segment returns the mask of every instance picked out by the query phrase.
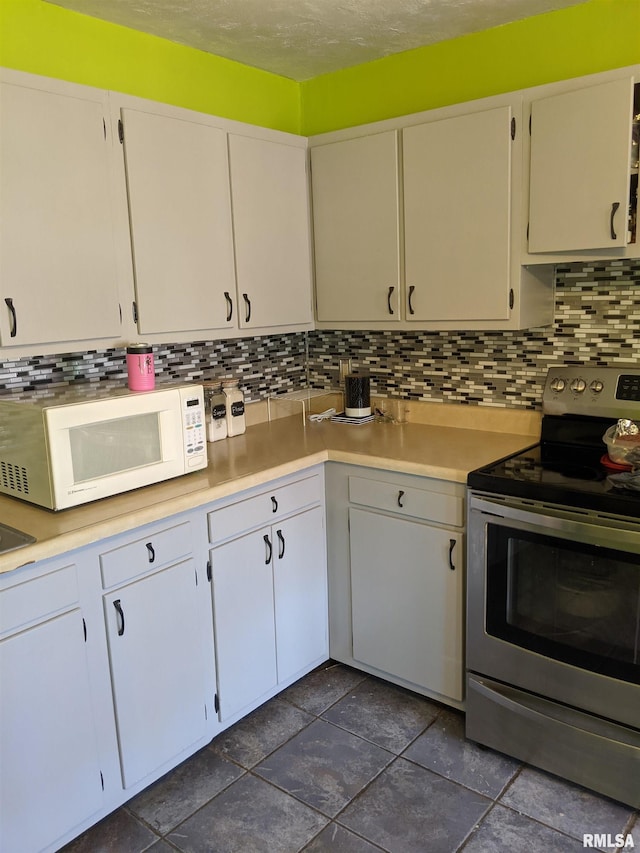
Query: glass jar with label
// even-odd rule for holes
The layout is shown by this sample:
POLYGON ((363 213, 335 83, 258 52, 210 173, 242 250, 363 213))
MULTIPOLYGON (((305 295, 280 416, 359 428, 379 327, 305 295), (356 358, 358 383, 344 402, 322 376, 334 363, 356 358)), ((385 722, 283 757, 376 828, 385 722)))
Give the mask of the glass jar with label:
POLYGON ((244 395, 237 380, 230 379, 223 381, 222 388, 226 401, 226 414, 227 432, 228 436, 234 436, 244 433, 246 429, 244 395))
POLYGON ((205 383, 206 412, 207 428, 207 441, 213 442, 227 437, 226 404, 226 397, 222 390, 222 383, 205 383))

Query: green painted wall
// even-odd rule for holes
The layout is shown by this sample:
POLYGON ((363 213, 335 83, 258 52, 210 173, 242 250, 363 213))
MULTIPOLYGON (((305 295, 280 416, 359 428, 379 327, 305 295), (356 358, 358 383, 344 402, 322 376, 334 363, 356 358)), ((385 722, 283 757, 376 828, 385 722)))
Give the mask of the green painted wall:
POLYGON ((434 45, 409 51, 349 69, 321 76, 302 83, 302 133, 309 135, 383 119, 620 67, 640 63, 640 0, 590 0, 582 4, 434 45))
POLYGON ((593 0, 565 9, 329 74, 299 84, 288 79, 35 0, 0 0, 0 65, 134 95, 276 129, 308 135, 382 119, 640 62, 640 0, 593 0))
POLYGON ((0 65, 28 72, 126 93, 258 125, 296 133, 300 133, 300 86, 294 81, 161 39, 108 23, 36 0, 0 0, 0 65))

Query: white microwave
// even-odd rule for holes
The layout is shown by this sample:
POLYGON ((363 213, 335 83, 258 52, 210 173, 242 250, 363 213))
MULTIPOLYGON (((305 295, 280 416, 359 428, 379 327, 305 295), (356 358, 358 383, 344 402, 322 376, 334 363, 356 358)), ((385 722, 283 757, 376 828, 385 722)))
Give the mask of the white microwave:
POLYGON ((56 391, 45 388, 0 396, 0 492, 56 511, 151 484, 204 468, 208 465, 203 387, 199 385, 160 387, 152 391, 132 392, 119 386, 105 392, 106 382, 56 391))

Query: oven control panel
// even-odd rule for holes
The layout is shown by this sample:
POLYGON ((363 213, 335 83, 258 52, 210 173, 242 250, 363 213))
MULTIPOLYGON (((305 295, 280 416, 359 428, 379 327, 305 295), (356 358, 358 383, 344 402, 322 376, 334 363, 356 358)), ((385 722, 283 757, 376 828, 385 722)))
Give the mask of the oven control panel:
POLYGON ((640 420, 640 369, 636 368, 587 367, 577 366, 559 366, 549 368, 543 396, 543 413, 548 414, 572 414, 640 420))

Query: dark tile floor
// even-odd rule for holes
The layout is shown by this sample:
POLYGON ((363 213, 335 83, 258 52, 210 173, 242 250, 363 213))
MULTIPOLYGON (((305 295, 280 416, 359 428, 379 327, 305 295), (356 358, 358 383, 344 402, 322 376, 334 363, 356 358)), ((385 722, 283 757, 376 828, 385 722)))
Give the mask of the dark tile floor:
POLYGON ((341 853, 455 853, 577 853, 584 850, 583 833, 631 834, 634 845, 640 850, 640 817, 634 810, 464 740, 462 714, 338 664, 330 664, 310 674, 221 735, 209 745, 65 848, 65 853, 260 853, 321 853, 329 850, 341 853))

